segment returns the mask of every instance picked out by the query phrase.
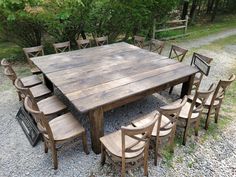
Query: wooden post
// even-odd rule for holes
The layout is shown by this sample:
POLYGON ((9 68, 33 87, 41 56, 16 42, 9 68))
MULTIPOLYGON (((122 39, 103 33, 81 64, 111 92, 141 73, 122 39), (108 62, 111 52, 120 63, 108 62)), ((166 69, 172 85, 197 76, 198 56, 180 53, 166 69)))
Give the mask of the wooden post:
POLYGON ((153 26, 153 37, 151 38, 155 39, 156 27, 156 19, 154 19, 153 26))
POLYGON ((91 140, 92 146, 92 150, 97 154, 99 154, 101 152, 101 148, 100 137, 102 137, 104 134, 104 125, 103 114, 103 110, 100 106, 100 108, 98 108, 89 112, 90 128, 91 140))
POLYGON ((188 23, 189 18, 187 14, 186 17, 185 21, 186 19, 185 23, 184 34, 186 34, 187 33, 188 23))

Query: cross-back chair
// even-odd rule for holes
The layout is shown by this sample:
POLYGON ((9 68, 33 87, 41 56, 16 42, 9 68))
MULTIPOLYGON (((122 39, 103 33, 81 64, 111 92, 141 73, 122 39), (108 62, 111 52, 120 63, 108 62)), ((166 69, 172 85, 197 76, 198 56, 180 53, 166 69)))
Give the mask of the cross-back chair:
POLYGON ((170 60, 171 59, 175 59, 180 62, 182 62, 188 51, 188 50, 175 45, 172 45, 171 48, 169 55, 170 60))
POLYGON ((120 130, 100 138, 101 144, 101 162, 103 166, 107 158, 113 164, 116 166, 121 167, 121 176, 124 177, 125 173, 128 169, 136 168, 137 166, 144 165, 144 175, 147 176, 148 174, 148 153, 150 140, 152 131, 156 121, 155 117, 152 120, 145 124, 139 127, 135 127, 129 126, 125 127, 123 125, 120 130))
POLYGON ((199 87, 204 75, 207 76, 209 73, 210 68, 209 64, 212 62, 213 58, 210 58, 206 56, 194 52, 192 58, 191 62, 191 66, 196 66, 199 70, 199 71, 195 76, 193 84, 192 90, 198 90, 199 87))
MULTIPOLYGON (((22 100, 24 100, 27 95, 30 96, 31 100, 37 105, 40 111, 44 112, 44 115, 50 117, 54 117, 52 116, 58 115, 67 111, 67 107, 54 95, 51 96, 51 92, 44 94, 44 92, 39 96, 38 96, 39 94, 36 89, 32 88, 27 88, 23 87, 23 86, 19 79, 16 79, 15 84, 15 86, 21 95, 22 100)), ((50 91, 49 88, 48 90, 50 91)))
POLYGON ((228 80, 221 80, 219 81, 215 90, 214 93, 211 94, 204 105, 204 111, 203 113, 207 115, 205 125, 205 129, 207 130, 209 126, 210 121, 210 117, 213 113, 215 121, 216 124, 218 122, 219 112, 228 87, 230 86, 233 81, 235 81, 235 77, 236 77, 233 73, 229 78, 228 80))
POLYGON ((152 52, 158 52, 156 53, 161 54, 163 50, 165 43, 166 42, 155 39, 151 39, 149 46, 149 50, 152 52))
POLYGON ((134 36, 134 45, 138 47, 143 48, 144 46, 145 37, 139 36, 134 36))
POLYGON ((83 49, 91 47, 91 41, 88 39, 79 39, 75 42, 77 42, 77 45, 79 49, 83 49))
POLYGON ((58 53, 67 52, 71 50, 70 41, 65 41, 67 42, 55 43, 53 45, 54 49, 56 53, 58 53))
POLYGON ((108 44, 108 36, 102 36, 104 37, 99 37, 95 38, 96 45, 99 46, 100 46, 108 44))
MULTIPOLYGON (((1 64, 5 69, 4 68, 4 73, 12 82, 14 86, 14 83, 17 77, 16 73, 10 63, 5 59, 4 58, 1 62, 1 64)), ((29 76, 28 76, 21 78, 22 84, 23 82, 24 87, 30 87, 41 84, 42 82, 37 76, 33 75, 29 76)))
POLYGON ((157 165, 157 158, 159 154, 159 149, 160 143, 162 138, 168 138, 168 140, 172 153, 174 150, 174 140, 176 129, 176 125, 179 115, 180 111, 187 101, 187 96, 185 96, 185 97, 165 106, 158 108, 158 112, 154 112, 136 120, 132 121, 133 126, 140 126, 144 124, 154 117, 158 118, 156 123, 152 132, 152 137, 156 138, 155 139, 155 149, 154 164, 157 165))
POLYGON ((70 141, 71 141, 79 137, 82 137, 83 147, 86 154, 88 154, 87 141, 85 129, 83 127, 79 122, 71 113, 67 113, 57 117, 52 120, 49 121, 45 116, 44 112, 39 109, 37 105, 33 102, 29 96, 26 96, 26 97, 24 101, 24 105, 27 111, 32 114, 37 124, 37 126, 39 130, 42 134, 42 136, 44 140, 44 149, 45 153, 47 153, 49 148, 52 152, 52 157, 53 161, 54 169, 57 169, 58 167, 57 151, 58 149, 57 145, 70 141))
POLYGON ((187 102, 183 107, 179 115, 178 126, 182 128, 184 128, 184 132, 182 144, 185 145, 187 140, 187 137, 189 133, 190 126, 193 124, 194 124, 195 130, 195 136, 198 136, 198 131, 201 117, 204 106, 204 105, 210 94, 214 92, 215 88, 214 84, 212 84, 207 91, 196 91, 194 96, 189 96, 189 98, 187 102))
POLYGON ((31 68, 31 72, 34 74, 39 74, 41 73, 40 69, 36 67, 30 59, 31 58, 41 56, 45 55, 44 54, 43 46, 41 45, 42 46, 38 46, 27 48, 23 48, 23 50, 30 66, 31 68))

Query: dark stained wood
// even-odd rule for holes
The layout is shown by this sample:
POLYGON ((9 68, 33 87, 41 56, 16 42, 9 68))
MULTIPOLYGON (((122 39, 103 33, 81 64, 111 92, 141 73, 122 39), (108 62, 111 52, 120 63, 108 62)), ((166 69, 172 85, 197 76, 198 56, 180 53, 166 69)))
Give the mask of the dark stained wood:
POLYGON ((103 112, 131 102, 156 92, 181 83, 185 83, 183 89, 183 93, 188 93, 189 91, 188 87, 192 82, 192 78, 197 71, 197 69, 179 62, 146 50, 141 49, 135 46, 122 42, 120 43, 112 44, 64 53, 45 56, 32 59, 33 63, 38 67, 53 84, 56 87, 71 101, 78 110, 83 113, 88 112, 90 120, 91 128, 92 148, 96 153, 100 153, 100 143, 99 139, 103 134, 103 112))
POLYGON ((182 86, 181 95, 180 97, 182 98, 183 97, 186 95, 190 95, 191 93, 192 86, 194 81, 195 75, 194 73, 193 75, 189 76, 189 77, 188 81, 184 82, 182 86))

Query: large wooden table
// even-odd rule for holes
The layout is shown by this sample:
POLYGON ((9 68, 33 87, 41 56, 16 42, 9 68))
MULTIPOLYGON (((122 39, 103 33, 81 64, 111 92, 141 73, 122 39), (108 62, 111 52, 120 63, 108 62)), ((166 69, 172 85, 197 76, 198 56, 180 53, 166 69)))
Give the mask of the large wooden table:
POLYGON ((151 94, 162 90, 177 84, 183 83, 181 94, 181 96, 190 93, 194 76, 197 71, 197 69, 160 55, 148 51, 123 42, 119 43, 96 47, 64 53, 50 55, 34 58, 32 60, 35 65, 42 71, 46 78, 66 96, 81 113, 88 113, 90 121, 90 129, 92 144, 92 148, 95 153, 100 153, 100 142, 99 138, 104 135, 103 120, 103 113, 117 107, 131 102, 151 94))

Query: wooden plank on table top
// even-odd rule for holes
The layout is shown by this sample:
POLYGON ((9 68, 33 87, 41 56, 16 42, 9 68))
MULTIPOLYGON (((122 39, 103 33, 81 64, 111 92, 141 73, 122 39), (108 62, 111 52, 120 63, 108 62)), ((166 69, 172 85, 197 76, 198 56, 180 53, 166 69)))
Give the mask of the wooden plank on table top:
POLYGON ((168 71, 174 70, 181 67, 186 67, 181 63, 174 63, 174 64, 166 66, 152 70, 142 73, 138 73, 138 74, 115 80, 91 87, 73 92, 66 94, 67 98, 72 101, 73 100, 82 98, 90 95, 108 90, 113 88, 118 87, 135 82, 151 77, 159 75, 168 71))
POLYGON ((55 64, 42 63, 37 65, 44 73, 58 72, 62 70, 67 70, 67 71, 72 68, 78 68, 89 65, 92 67, 97 68, 98 66, 101 67, 102 65, 106 65, 113 64, 114 62, 118 64, 118 63, 127 62, 127 60, 134 61, 139 61, 145 58, 157 58, 155 59, 168 58, 163 56, 157 55, 154 53, 146 53, 146 51, 142 50, 140 51, 131 51, 119 53, 115 52, 108 55, 104 55, 98 59, 97 56, 90 57, 93 59, 88 58, 84 58, 76 59, 71 62, 69 61, 64 63, 60 63, 59 61, 55 64))
POLYGON ((86 111, 94 109, 101 106, 115 102, 122 99, 130 97, 134 95, 157 87, 188 76, 193 74, 197 72, 197 70, 188 66, 186 66, 175 70, 167 72, 162 74, 135 82, 119 87, 118 87, 95 94, 79 99, 73 100, 72 102, 77 109, 82 112, 86 112, 86 111))
POLYGON ((56 61, 63 62, 63 60, 66 61, 72 61, 73 59, 86 57, 93 57, 94 55, 99 56, 108 55, 108 54, 116 52, 117 53, 125 51, 139 50, 141 49, 137 47, 123 42, 119 43, 118 43, 101 46, 88 48, 82 50, 78 50, 67 52, 57 54, 53 54, 47 55, 31 58, 31 59, 36 65, 38 64, 48 62, 46 63, 52 64, 56 62, 56 61))
POLYGON ((88 88, 92 86, 97 85, 114 80, 115 80, 129 76, 144 72, 154 69, 160 68, 166 66, 166 65, 176 63, 176 61, 168 59, 169 60, 161 60, 162 62, 157 65, 157 64, 148 63, 147 65, 141 65, 133 68, 129 68, 119 72, 118 71, 114 72, 106 73, 107 74, 102 73, 89 78, 88 77, 86 78, 78 77, 78 80, 68 83, 64 82, 60 84, 61 83, 53 83, 65 94, 78 90, 88 88))
POLYGON ((55 72, 47 74, 47 77, 50 78, 51 81, 58 85, 60 85, 63 83, 68 83, 75 82, 82 79, 80 78, 83 78, 84 79, 103 74, 113 73, 117 72, 122 73, 124 72, 125 74, 125 70, 133 68, 139 68, 140 66, 144 67, 150 65, 156 65, 156 67, 157 67, 163 63, 167 64, 176 63, 176 61, 172 60, 172 61, 165 59, 160 60, 154 59, 149 59, 147 63, 144 58, 144 60, 143 60, 136 62, 132 62, 120 63, 116 65, 108 66, 110 65, 95 66, 90 67, 90 70, 86 70, 83 68, 78 68, 77 70, 73 70, 73 72, 68 73, 62 72, 58 72, 60 73, 59 75, 57 71, 55 74, 55 72))

